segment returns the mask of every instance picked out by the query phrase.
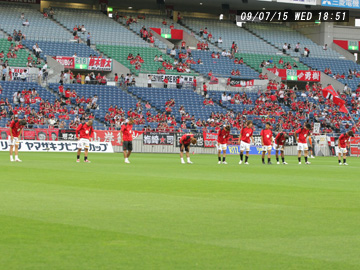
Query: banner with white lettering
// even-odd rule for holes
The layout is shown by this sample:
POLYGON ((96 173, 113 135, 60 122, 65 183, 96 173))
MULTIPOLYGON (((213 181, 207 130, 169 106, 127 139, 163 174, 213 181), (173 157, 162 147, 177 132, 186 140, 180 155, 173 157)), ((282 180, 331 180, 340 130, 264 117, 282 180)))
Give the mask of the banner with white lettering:
POLYGON ((168 84, 176 84, 177 77, 180 76, 183 78, 185 84, 186 83, 192 83, 194 78, 193 76, 187 76, 182 74, 176 75, 155 74, 154 74, 147 74, 147 76, 150 75, 153 83, 162 83, 165 77, 169 80, 168 84))
POLYGON ((143 144, 146 145, 173 145, 175 135, 172 133, 167 133, 169 132, 163 133, 152 132, 148 132, 143 134, 143 144))
POLYGON ((253 78, 252 80, 241 79, 235 78, 231 78, 230 81, 230 86, 235 87, 245 87, 254 86, 254 82, 253 78))
MULTIPOLYGON (((73 152, 77 151, 77 141, 41 141, 29 140, 25 140, 20 142, 19 147, 19 151, 28 152, 73 152)), ((114 153, 113 148, 111 142, 90 142, 90 147, 89 152, 104 153, 114 153)), ((0 140, 0 151, 9 151, 9 140, 0 140)))
POLYGON ((11 78, 13 80, 19 80, 21 79, 21 75, 24 71, 27 72, 28 70, 27 68, 19 67, 13 67, 9 68, 11 69, 11 75, 12 73, 11 78))

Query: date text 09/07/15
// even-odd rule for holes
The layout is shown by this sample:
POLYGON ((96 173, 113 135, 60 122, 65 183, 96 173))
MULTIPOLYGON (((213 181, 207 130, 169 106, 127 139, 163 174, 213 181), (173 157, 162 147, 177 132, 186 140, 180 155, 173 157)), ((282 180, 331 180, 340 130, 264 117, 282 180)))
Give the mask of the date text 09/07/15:
POLYGON ((317 21, 322 22, 349 22, 349 10, 341 10, 343 11, 335 10, 328 11, 324 10, 311 10, 313 11, 306 10, 292 11, 264 10, 259 11, 255 10, 250 10, 242 11, 238 10, 236 18, 236 22, 313 22, 317 21))

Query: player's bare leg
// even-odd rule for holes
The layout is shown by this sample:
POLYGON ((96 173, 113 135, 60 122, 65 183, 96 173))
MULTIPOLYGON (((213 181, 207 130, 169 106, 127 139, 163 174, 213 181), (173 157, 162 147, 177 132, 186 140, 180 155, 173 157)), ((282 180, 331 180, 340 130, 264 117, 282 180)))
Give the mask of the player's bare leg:
POLYGON ((240 159, 239 164, 242 164, 243 160, 243 151, 240 151, 240 159))
POLYGON ((305 164, 310 164, 310 162, 308 162, 308 150, 305 150, 304 152, 305 164))
POLYGON ((221 163, 226 164, 227 164, 226 159, 226 150, 223 150, 223 162, 221 163))
POLYGON ((279 150, 275 149, 275 153, 277 164, 280 164, 279 159, 279 155, 278 154, 279 150))
POLYGON ((262 163, 265 164, 265 153, 267 152, 263 151, 262 152, 262 163))
POLYGON ((343 165, 347 166, 348 165, 346 161, 347 153, 344 153, 342 154, 343 158, 343 165))
POLYGON ((281 156, 283 164, 286 165, 289 163, 285 162, 284 150, 281 151, 281 156))
POLYGON ((19 145, 17 144, 15 144, 15 161, 18 162, 23 162, 19 159, 18 154, 18 149, 19 145))
POLYGON ((271 151, 272 150, 268 151, 268 155, 267 156, 268 160, 268 164, 271 165, 272 164, 271 161, 271 151))
POLYGON ((127 158, 129 158, 131 154, 131 151, 128 151, 127 156, 127 158))
POLYGON ((185 164, 185 162, 183 158, 184 145, 181 145, 180 149, 180 153, 181 163, 184 164, 185 164))
POLYGON ((91 162, 88 160, 88 150, 86 147, 84 150, 84 162, 89 163, 91 162))
POLYGON ((249 155, 249 151, 246 151, 245 159, 245 163, 243 164, 248 165, 249 165, 248 161, 249 155))
POLYGON ((75 162, 80 162, 80 160, 81 148, 78 148, 77 153, 77 161, 75 162))
POLYGON ((13 150, 14 146, 11 145, 9 149, 10 155, 10 161, 13 162, 14 161, 13 156, 13 150))
POLYGON ((300 150, 298 150, 298 159, 300 165, 301 163, 301 155, 302 151, 300 150))
POLYGON ((221 164, 221 150, 218 150, 218 164, 221 164))
POLYGON ((186 152, 187 162, 188 164, 192 164, 191 159, 190 161, 190 157, 189 148, 186 152))

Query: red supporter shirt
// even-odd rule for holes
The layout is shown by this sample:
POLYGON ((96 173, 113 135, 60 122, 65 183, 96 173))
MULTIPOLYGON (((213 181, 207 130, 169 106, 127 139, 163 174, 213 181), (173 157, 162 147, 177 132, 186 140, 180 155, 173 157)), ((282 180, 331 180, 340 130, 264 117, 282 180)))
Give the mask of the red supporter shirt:
POLYGON ((195 136, 192 134, 184 134, 180 139, 180 144, 186 145, 190 145, 191 141, 191 137, 192 138, 195 136))
POLYGON ((303 144, 307 143, 306 140, 306 139, 310 132, 310 130, 306 130, 305 128, 301 128, 295 131, 297 132, 294 133, 298 134, 298 142, 301 143, 305 143, 303 144))
POLYGON ((19 121, 15 121, 13 120, 10 125, 11 130, 12 128, 11 132, 14 138, 15 137, 19 137, 20 134, 23 127, 23 126, 20 125, 19 121))
POLYGON ((260 134, 263 138, 263 144, 266 146, 268 146, 272 144, 272 139, 271 141, 272 135, 272 131, 269 129, 263 129, 260 134))
POLYGON ((132 133, 133 133, 132 129, 133 125, 126 124, 121 127, 123 141, 131 141, 133 140, 132 133))
POLYGON ((249 144, 250 142, 251 137, 253 134, 253 130, 252 128, 248 128, 246 127, 241 130, 241 141, 242 141, 249 144))
POLYGON ((284 133, 281 132, 280 134, 279 132, 275 138, 275 143, 278 145, 284 145, 286 140, 285 141, 285 137, 284 133))
POLYGON ((218 135, 218 143, 221 144, 227 144, 229 139, 230 131, 227 131, 223 128, 219 130, 218 135))
POLYGON ((76 137, 79 137, 79 132, 80 134, 80 138, 87 139, 93 138, 92 137, 94 131, 92 126, 88 126, 85 122, 85 124, 81 124, 77 127, 76 132, 76 137))
POLYGON ((341 134, 339 138, 339 143, 338 143, 341 149, 342 148, 346 148, 347 144, 349 140, 350 136, 349 136, 346 134, 341 134))

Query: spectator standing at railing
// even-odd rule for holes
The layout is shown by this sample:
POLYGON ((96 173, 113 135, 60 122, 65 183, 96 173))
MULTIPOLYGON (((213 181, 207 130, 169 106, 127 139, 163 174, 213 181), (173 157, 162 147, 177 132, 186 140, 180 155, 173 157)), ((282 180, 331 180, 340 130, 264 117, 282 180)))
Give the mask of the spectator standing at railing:
POLYGON ((91 42, 91 37, 90 32, 88 32, 87 37, 87 46, 89 46, 90 48, 91 42))

